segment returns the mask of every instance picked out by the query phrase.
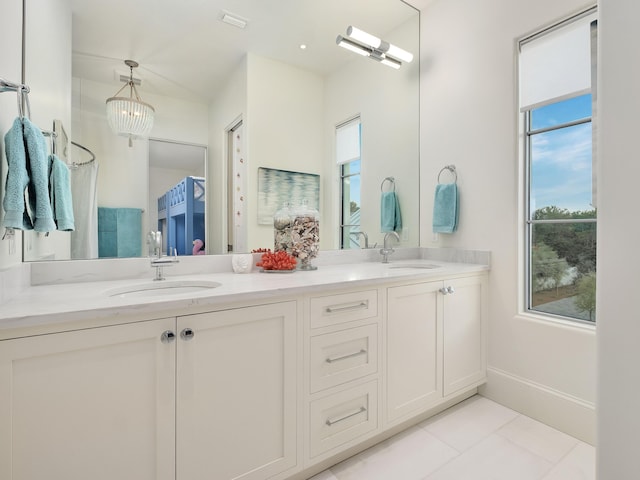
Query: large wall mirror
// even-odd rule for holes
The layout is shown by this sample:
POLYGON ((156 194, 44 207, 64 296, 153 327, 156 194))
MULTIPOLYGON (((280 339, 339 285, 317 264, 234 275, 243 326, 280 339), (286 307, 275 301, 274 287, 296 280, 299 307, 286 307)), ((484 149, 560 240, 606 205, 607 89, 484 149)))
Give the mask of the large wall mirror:
MULTIPOLYGON (((320 250, 364 247, 360 231, 367 233, 370 246, 381 243, 381 194, 394 187, 402 215, 401 246, 419 246, 419 11, 400 0, 271 0, 186 0, 180 3, 163 0, 26 0, 25 80, 31 87, 32 118, 44 129, 59 120, 72 142, 68 146, 71 173, 88 193, 73 194, 76 211, 76 233, 54 232, 47 236, 29 231, 24 240, 24 261, 131 256, 131 242, 139 255, 147 256, 146 233, 163 227, 159 198, 186 179, 195 178, 201 203, 196 236, 204 237, 206 254, 250 251, 256 248, 273 248, 273 226, 266 220, 285 198, 296 202, 308 192, 298 193, 298 180, 312 178, 318 185, 308 193, 320 213, 320 250), (107 124, 105 102, 123 86, 121 78, 129 75, 126 58, 140 63, 133 73, 141 99, 155 108, 155 124, 148 138, 130 139, 115 135, 107 124), (337 46, 335 37, 345 34, 350 24, 411 52, 415 60, 395 69, 337 46), (351 181, 337 160, 336 128, 358 118, 361 135, 359 171, 351 181), (134 213, 135 228, 124 222, 125 235, 107 237, 97 225, 114 212, 134 213), (264 173, 287 175, 286 182, 263 182, 264 173), (78 247, 78 242, 97 241, 110 248, 78 247), (355 223, 359 226, 345 232, 340 225, 355 223)), ((167 230, 164 249, 180 246, 180 254, 192 254, 192 239, 180 240, 181 245, 167 244, 167 230)))

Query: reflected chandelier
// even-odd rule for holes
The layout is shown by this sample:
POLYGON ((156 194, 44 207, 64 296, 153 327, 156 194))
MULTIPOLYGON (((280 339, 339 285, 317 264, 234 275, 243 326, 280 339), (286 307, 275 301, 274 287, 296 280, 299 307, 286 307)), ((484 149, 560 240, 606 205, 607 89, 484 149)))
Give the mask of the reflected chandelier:
POLYGON ((135 137, 143 137, 149 134, 153 126, 155 110, 151 105, 142 101, 137 91, 133 77, 133 68, 139 67, 138 63, 132 60, 125 60, 125 64, 130 68, 130 75, 129 79, 123 87, 113 96, 106 100, 107 118, 110 127, 114 133, 129 137, 129 148, 133 145, 132 139, 135 137), (122 97, 118 96, 128 85, 130 89, 129 97, 122 97))

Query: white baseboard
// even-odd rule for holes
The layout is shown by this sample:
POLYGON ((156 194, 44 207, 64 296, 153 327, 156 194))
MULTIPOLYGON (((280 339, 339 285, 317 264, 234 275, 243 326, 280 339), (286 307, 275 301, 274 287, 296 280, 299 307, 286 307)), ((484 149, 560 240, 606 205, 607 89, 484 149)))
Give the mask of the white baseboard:
POLYGON ((595 445, 596 433, 596 410, 594 404, 501 370, 489 367, 487 371, 487 383, 478 390, 480 394, 490 399, 592 445, 595 445))

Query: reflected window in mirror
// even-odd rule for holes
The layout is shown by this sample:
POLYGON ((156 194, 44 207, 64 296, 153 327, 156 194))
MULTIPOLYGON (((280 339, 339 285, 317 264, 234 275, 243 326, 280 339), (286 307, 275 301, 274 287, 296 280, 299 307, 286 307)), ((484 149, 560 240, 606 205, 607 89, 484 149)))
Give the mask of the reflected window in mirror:
POLYGON ((360 242, 361 188, 361 121, 359 116, 336 126, 336 159, 340 173, 340 203, 341 207, 340 224, 340 249, 361 248, 360 242))

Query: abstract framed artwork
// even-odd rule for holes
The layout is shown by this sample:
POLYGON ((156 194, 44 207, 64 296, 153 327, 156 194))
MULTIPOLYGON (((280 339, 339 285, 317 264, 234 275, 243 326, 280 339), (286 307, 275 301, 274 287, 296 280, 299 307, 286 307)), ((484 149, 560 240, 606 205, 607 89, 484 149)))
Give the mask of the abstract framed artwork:
POLYGON ((319 210, 320 196, 320 175, 314 174, 259 167, 258 172, 258 225, 273 225, 273 214, 287 202, 294 208, 300 205, 304 199, 309 207, 319 210))

